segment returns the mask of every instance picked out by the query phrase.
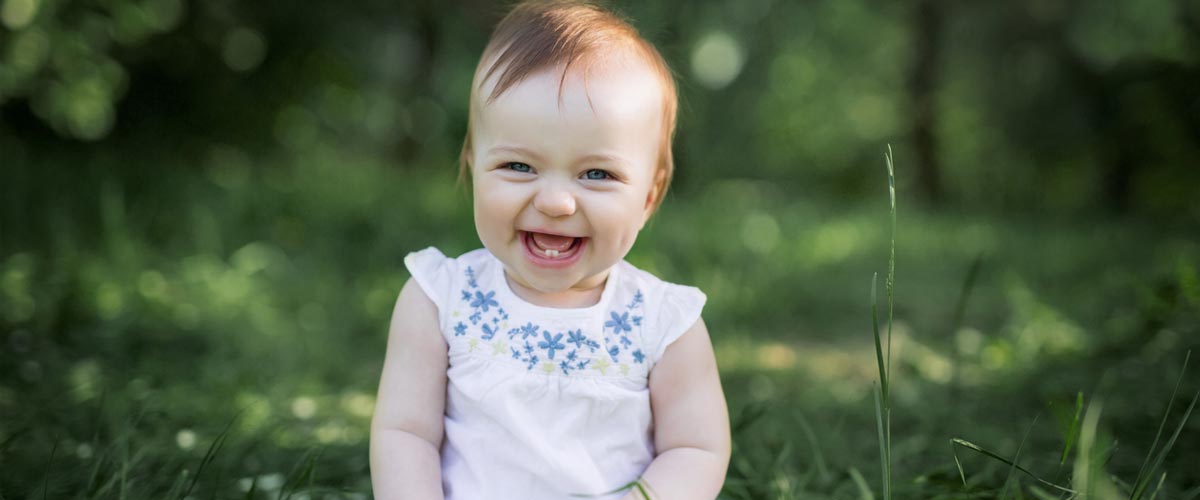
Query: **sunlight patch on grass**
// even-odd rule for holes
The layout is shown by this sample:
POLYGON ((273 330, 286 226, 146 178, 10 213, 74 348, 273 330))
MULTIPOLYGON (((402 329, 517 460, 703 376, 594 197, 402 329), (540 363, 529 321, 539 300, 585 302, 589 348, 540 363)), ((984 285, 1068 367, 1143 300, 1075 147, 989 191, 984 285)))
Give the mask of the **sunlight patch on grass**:
POLYGON ((85 401, 96 397, 99 392, 99 388, 103 385, 99 364, 93 359, 87 359, 74 364, 70 370, 69 379, 72 386, 72 393, 76 401, 85 401))
POLYGON ((813 266, 817 266, 840 262, 870 247, 866 234, 861 224, 850 220, 840 220, 826 223, 819 226, 806 238, 801 239, 800 248, 808 253, 809 260, 813 266))
POLYGON ((342 421, 334 420, 322 424, 315 429, 314 435, 319 443, 326 444, 344 444, 351 445, 362 441, 363 437, 363 433, 361 429, 353 426, 347 425, 342 421))
POLYGON ((190 450, 194 448, 197 441, 197 437, 195 432, 189 429, 182 429, 176 433, 175 441, 178 447, 183 450, 190 450))
POLYGON ((241 413, 238 422, 242 430, 248 433, 256 432, 268 423, 272 417, 273 411, 269 400, 264 396, 260 394, 251 392, 240 392, 235 398, 236 406, 241 413))
POLYGON ((305 420, 313 417, 316 413, 318 409, 318 404, 314 398, 306 396, 301 396, 294 399, 291 404, 291 410, 293 415, 300 419, 305 420))
POLYGON ((341 408, 348 414, 355 417, 366 419, 370 418, 373 414, 376 401, 374 395, 362 392, 348 392, 343 395, 340 402, 341 408))

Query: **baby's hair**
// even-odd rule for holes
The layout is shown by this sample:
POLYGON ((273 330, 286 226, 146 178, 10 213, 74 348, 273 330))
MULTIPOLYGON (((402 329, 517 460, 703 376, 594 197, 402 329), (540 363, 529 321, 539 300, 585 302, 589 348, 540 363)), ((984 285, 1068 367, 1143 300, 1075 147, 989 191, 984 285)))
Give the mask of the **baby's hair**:
POLYGON ((662 88, 662 114, 663 120, 655 180, 654 208, 661 204, 673 175, 674 164, 671 146, 676 124, 677 92, 670 68, 655 47, 639 35, 636 29, 615 13, 588 2, 565 0, 526 0, 517 5, 498 23, 480 59, 472 86, 467 131, 460 155, 459 179, 464 181, 471 168, 472 137, 471 126, 475 119, 478 92, 486 81, 499 72, 495 85, 484 103, 489 103, 527 77, 540 71, 561 67, 560 90, 571 68, 578 63, 587 66, 615 53, 629 53, 643 60, 660 79, 662 88))

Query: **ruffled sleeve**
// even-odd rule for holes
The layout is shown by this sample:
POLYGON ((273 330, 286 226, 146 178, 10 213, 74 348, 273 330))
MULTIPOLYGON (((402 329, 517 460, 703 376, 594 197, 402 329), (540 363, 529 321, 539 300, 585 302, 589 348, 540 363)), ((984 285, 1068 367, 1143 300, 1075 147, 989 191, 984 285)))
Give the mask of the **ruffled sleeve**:
POLYGON ((439 310, 439 316, 443 316, 446 312, 446 306, 451 303, 455 260, 448 258, 436 248, 430 247, 419 251, 410 253, 404 258, 405 265, 412 277, 439 310))
POLYGON ((700 290, 694 287, 672 284, 667 284, 662 294, 662 303, 659 313, 658 326, 657 330, 662 332, 662 336, 653 351, 652 359, 655 364, 661 358, 668 346, 689 330, 699 319, 707 296, 700 290))

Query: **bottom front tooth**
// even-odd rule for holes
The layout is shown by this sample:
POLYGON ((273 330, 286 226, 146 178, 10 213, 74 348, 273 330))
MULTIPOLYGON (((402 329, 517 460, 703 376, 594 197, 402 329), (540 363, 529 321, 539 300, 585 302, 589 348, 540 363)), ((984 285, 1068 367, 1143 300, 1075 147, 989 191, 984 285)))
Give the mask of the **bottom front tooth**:
POLYGON ((559 251, 551 249, 547 249, 546 248, 545 253, 548 257, 556 257, 559 253, 559 251))

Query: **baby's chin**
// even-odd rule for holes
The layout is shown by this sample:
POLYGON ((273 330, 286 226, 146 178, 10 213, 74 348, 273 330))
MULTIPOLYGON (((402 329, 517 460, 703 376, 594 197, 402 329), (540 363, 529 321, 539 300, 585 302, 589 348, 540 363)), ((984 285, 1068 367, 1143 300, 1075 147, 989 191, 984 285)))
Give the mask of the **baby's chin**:
POLYGON ((538 269, 527 262, 523 262, 516 266, 505 262, 506 272, 511 288, 522 287, 525 291, 547 296, 557 296, 561 297, 603 290, 609 273, 615 264, 596 270, 585 270, 572 268, 564 269, 538 269))
POLYGON ((530 271, 530 266, 526 263, 524 267, 518 269, 516 273, 511 272, 515 268, 509 267, 511 279, 528 290, 543 294, 560 294, 570 292, 579 292, 593 289, 604 284, 609 267, 598 273, 588 273, 573 269, 553 270, 538 269, 530 271))

